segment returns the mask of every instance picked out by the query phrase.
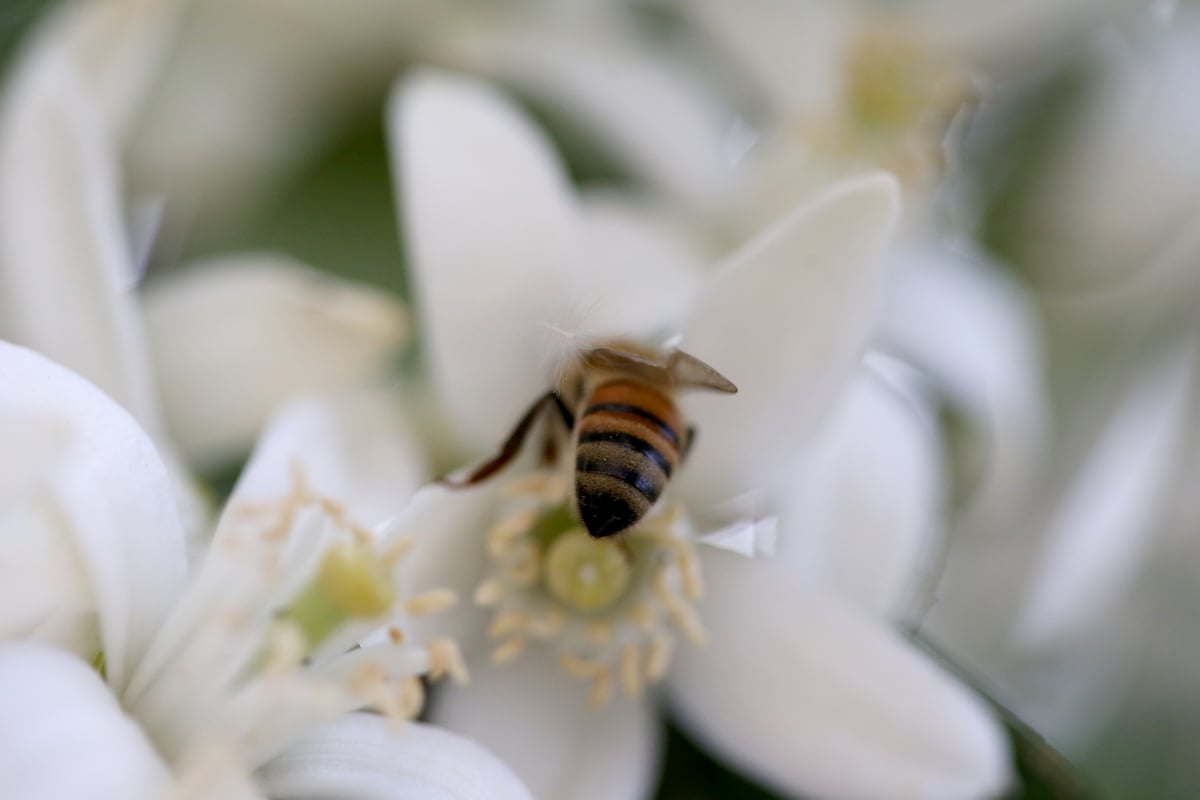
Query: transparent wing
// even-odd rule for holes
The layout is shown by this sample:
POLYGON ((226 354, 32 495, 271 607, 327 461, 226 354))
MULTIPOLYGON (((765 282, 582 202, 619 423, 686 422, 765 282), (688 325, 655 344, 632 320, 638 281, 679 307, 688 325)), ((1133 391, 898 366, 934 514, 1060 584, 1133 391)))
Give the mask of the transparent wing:
POLYGON ((695 387, 706 388, 725 393, 737 393, 737 387, 719 372, 705 362, 681 350, 676 349, 671 352, 667 359, 665 366, 675 385, 682 387, 695 387))

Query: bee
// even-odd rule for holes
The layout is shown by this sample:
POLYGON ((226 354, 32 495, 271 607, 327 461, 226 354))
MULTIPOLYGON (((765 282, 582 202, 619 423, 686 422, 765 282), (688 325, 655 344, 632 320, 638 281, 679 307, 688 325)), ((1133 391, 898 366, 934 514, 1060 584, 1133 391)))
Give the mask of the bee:
MULTIPOLYGON (((520 451, 533 426, 545 415, 562 422, 561 436, 569 440, 574 457, 574 509, 589 534, 596 539, 614 536, 634 526, 650 511, 691 450, 696 438, 696 427, 687 424, 674 399, 681 389, 697 388, 732 394, 738 392, 735 385, 705 362, 676 348, 664 353, 617 339, 578 352, 555 387, 539 398, 522 417, 496 455, 464 478, 443 481, 450 486, 461 487, 479 484, 505 467, 520 451)), ((543 461, 554 461, 557 446, 551 429, 543 461)))

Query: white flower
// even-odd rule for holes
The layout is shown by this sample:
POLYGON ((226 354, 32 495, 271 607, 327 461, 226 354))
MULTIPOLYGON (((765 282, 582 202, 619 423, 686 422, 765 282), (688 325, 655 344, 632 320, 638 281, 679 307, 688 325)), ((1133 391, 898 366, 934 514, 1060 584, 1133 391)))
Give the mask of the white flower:
MULTIPOLYGON (((482 665, 489 614, 457 612, 456 626, 478 678, 470 689, 439 695, 433 717, 488 742, 544 797, 643 797, 654 781, 657 745, 648 685, 661 677, 681 718, 719 752, 784 791, 855 797, 983 797, 1000 790, 1008 779, 1003 737, 982 704, 888 628, 887 620, 903 612, 935 522, 940 480, 932 437, 895 390, 860 372, 857 364, 876 320, 882 287, 882 254, 898 212, 896 182, 882 174, 846 181, 794 212, 707 274, 683 283, 693 296, 682 305, 670 298, 677 262, 666 277, 645 256, 672 248, 634 246, 663 238, 648 221, 627 215, 622 246, 600 246, 587 216, 595 206, 576 202, 546 144, 513 107, 482 86, 446 75, 425 74, 397 87, 388 116, 396 173, 435 387, 462 452, 489 451, 546 383, 545 360, 558 327, 611 336, 633 316, 643 337, 674 327, 684 330, 683 347, 726 372, 741 388, 736 398, 687 398, 686 410, 700 430, 698 449, 678 480, 679 498, 628 537, 634 561, 610 564, 570 531, 562 474, 534 471, 466 494, 427 488, 395 526, 420 536, 413 569, 419 580, 451 583, 489 609, 495 661, 518 660, 500 668, 482 665), (695 547, 688 525, 719 519, 722 501, 739 498, 780 516, 779 556, 765 564, 695 547), (580 558, 603 575, 599 612, 580 594, 559 559, 580 558), (675 633, 709 641, 706 650, 676 645, 675 633), (639 318, 620 308, 624 302, 643 310, 639 318), (810 478, 826 489, 803 493, 810 478), (600 262, 618 251, 625 262, 600 262), (539 535, 555 542, 543 552, 539 535)), ((724 531, 719 541, 755 552, 765 525, 724 531)))
POLYGON ((337 394, 380 380, 408 342, 408 326, 404 306, 384 293, 317 274, 290 259, 270 254, 238 254, 190 266, 151 282, 142 298, 137 286, 146 248, 128 231, 125 218, 127 194, 119 160, 123 133, 140 102, 157 56, 166 44, 175 12, 173 2, 70 2, 45 20, 9 73, 0 122, 0 336, 36 349, 84 375, 128 409, 153 436, 183 486, 188 482, 172 451, 177 444, 191 465, 211 470, 243 458, 278 404, 307 391, 337 394))
MULTIPOLYGON (((403 597, 393 577, 406 543, 397 539, 383 547, 336 503, 313 492, 299 476, 281 499, 239 492, 226 510, 204 563, 190 576, 171 484, 150 440, 127 413, 83 379, 31 351, 0 342, 0 432, 35 456, 25 461, 8 449, 0 478, 0 543, 5 601, 0 617, 0 791, 11 797, 258 797, 250 774, 261 766, 260 788, 272 797, 304 796, 315 788, 348 797, 529 797, 509 771, 474 744, 415 723, 398 730, 393 721, 413 716, 422 704, 421 674, 465 676, 455 645, 442 639, 424 645, 403 640, 409 619, 439 610, 455 598, 443 591, 403 597), (387 641, 347 652, 347 648, 381 624, 387 624, 387 641), (393 720, 346 714, 360 708, 377 708, 393 720)), ((268 451, 255 460, 259 473, 284 467, 268 451)))

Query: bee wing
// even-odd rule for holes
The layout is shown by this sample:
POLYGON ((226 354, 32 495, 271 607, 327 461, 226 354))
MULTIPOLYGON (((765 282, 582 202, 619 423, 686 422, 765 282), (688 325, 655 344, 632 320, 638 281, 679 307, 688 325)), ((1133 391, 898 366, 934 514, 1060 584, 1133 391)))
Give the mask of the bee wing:
POLYGON ((737 386, 708 364, 684 351, 676 349, 672 351, 667 359, 665 367, 675 384, 681 387, 699 387, 732 394, 738 391, 737 386))
POLYGON ((660 362, 626 350, 603 346, 598 346, 588 350, 582 354, 582 360, 591 367, 629 372, 657 381, 661 381, 670 374, 667 366, 660 362))

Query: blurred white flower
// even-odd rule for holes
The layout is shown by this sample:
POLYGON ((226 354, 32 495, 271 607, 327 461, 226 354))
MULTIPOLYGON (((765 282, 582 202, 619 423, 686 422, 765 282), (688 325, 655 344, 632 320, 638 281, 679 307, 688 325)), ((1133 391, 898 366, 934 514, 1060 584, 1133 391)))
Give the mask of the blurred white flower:
MULTIPOLYGON (((250 774, 261 766, 260 789, 273 797, 309 796, 315 788, 342 797, 529 797, 511 773, 491 756, 466 740, 413 723, 400 729, 381 718, 346 713, 372 707, 397 720, 413 717, 424 702, 420 675, 466 677, 457 649, 450 641, 406 642, 402 625, 454 602, 446 591, 404 597, 394 576, 408 543, 398 538, 383 546, 334 502, 313 492, 298 474, 288 494, 272 500, 245 490, 234 494, 201 567, 188 576, 184 539, 169 480, 150 440, 130 416, 86 381, 29 350, 0 342, 0 431, 38 456, 23 464, 10 452, 0 476, 0 542, 5 600, 0 618, 0 736, 0 785, 5 796, 40 798, 88 795, 96 798, 260 796, 250 774), (347 651, 349 647, 382 623, 388 625, 385 643, 347 651)), ((267 452, 250 469, 261 473, 286 469, 267 452)))
MULTIPOLYGON (((1008 778, 1004 738, 983 705, 891 630, 887 622, 905 608, 935 527, 941 487, 934 437, 897 392, 860 372, 858 362, 876 321, 883 283, 883 253, 898 212, 895 180, 879 174, 846 181, 791 214, 707 275, 675 282, 691 261, 667 261, 665 275, 652 257, 671 250, 649 220, 627 215, 622 235, 608 204, 607 227, 588 221, 597 206, 577 203, 546 143, 514 108, 479 84, 442 74, 424 74, 398 86, 391 101, 389 131, 432 378, 442 413, 461 453, 489 451, 547 382, 547 356, 556 349, 552 326, 592 336, 683 330, 683 347, 724 370, 741 388, 737 398, 686 398, 686 410, 701 432, 697 451, 678 480, 679 498, 628 538, 635 560, 596 613, 553 582, 562 577, 552 555, 538 550, 536 530, 562 543, 573 540, 563 474, 534 472, 465 493, 434 487, 420 492, 395 528, 418 535, 413 580, 447 584, 474 595, 485 612, 457 611, 455 625, 477 679, 469 690, 445 692, 436 702, 433 717, 494 747, 541 796, 564 797, 643 797, 653 784, 657 754, 654 714, 644 698, 648 685, 662 678, 682 719, 720 753, 783 791, 854 797, 983 797, 1002 789, 1008 778), (765 564, 695 547, 689 526, 755 512, 780 515, 780 555, 765 564), (674 647, 676 632, 709 642, 706 650, 674 647)), ((762 526, 724 529, 718 543, 753 555, 762 526)))
POLYGON ((403 304, 383 293, 318 274, 287 258, 266 254, 243 254, 185 267, 151 283, 141 298, 138 291, 142 254, 130 234, 125 211, 127 197, 120 168, 121 131, 140 101, 154 55, 164 47, 175 4, 126 1, 68 3, 44 22, 7 78, 0 127, 0 336, 42 352, 84 375, 128 409, 153 436, 184 487, 188 480, 172 452, 177 444, 191 467, 222 468, 244 457, 273 411, 289 397, 312 392, 339 395, 383 379, 408 341, 408 320, 403 304))

